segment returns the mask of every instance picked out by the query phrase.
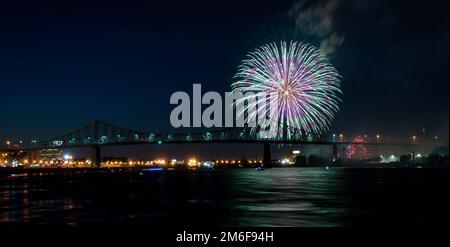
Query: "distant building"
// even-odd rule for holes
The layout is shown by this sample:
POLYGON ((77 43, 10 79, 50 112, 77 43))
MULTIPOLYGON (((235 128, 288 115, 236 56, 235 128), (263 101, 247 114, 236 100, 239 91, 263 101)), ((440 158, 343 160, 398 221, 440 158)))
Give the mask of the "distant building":
POLYGON ((63 159, 63 150, 61 149, 42 149, 39 154, 42 159, 52 159, 50 160, 59 159, 63 159))

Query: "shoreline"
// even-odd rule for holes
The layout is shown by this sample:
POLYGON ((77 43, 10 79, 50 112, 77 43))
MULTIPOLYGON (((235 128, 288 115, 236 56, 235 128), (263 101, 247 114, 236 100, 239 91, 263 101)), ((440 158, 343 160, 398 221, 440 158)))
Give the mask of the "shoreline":
MULTIPOLYGON (((244 170, 255 169, 250 167, 243 167, 241 168, 237 167, 206 169, 198 168, 200 169, 178 168, 150 167, 126 167, 104 168, 6 168, 2 167, 0 170, 0 174, 23 173, 40 173, 59 172, 63 173, 68 172, 109 172, 113 173, 120 172, 140 172, 144 171, 149 168, 162 168, 159 172, 168 171, 211 171, 234 170, 244 170)), ((298 167, 300 166, 290 167, 276 167, 268 168, 269 170, 272 169, 371 169, 375 170, 384 169, 420 169, 447 170, 450 168, 447 166, 443 167, 435 166, 390 166, 371 166, 365 165, 353 166, 348 166, 306 166, 298 167)))

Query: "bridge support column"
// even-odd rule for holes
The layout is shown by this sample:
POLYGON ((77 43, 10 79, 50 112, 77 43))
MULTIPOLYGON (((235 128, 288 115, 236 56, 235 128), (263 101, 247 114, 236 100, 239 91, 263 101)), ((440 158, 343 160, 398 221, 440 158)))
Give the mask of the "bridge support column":
POLYGON ((92 161, 97 169, 101 167, 101 147, 97 145, 96 145, 92 147, 92 161))
POLYGON ((270 143, 264 143, 264 148, 263 161, 263 165, 266 167, 271 167, 272 165, 271 148, 270 143))
POLYGON ((333 162, 336 162, 338 158, 338 145, 337 143, 333 143, 332 147, 333 149, 333 162))

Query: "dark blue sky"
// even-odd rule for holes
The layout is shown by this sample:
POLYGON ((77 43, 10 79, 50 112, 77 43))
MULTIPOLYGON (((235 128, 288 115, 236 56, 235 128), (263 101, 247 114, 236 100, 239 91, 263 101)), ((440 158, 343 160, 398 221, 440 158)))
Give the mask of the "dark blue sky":
MULTIPOLYGON (((247 52, 265 43, 286 38, 309 42, 319 47, 322 37, 302 33, 292 14, 292 9, 299 1, 241 1, 181 3, 170 1, 166 4, 143 1, 40 1, 28 2, 0 0, 0 99, 2 103, 0 119, 0 140, 15 139, 46 138, 76 128, 93 119, 98 119, 131 129, 170 131, 169 115, 172 108, 169 104, 169 96, 176 91, 191 91, 192 83, 202 83, 204 90, 227 91, 237 67, 247 52)), ((338 33, 344 40, 329 57, 343 77, 343 104, 332 125, 332 131, 353 134, 370 134, 381 133, 394 139, 403 140, 425 127, 430 135, 438 135, 448 139, 448 84, 449 37, 448 32, 448 1, 384 1, 366 0, 350 1, 340 0, 333 12, 324 14, 333 18, 332 32, 338 33)), ((306 4, 300 11, 308 11, 311 5, 306 4)))

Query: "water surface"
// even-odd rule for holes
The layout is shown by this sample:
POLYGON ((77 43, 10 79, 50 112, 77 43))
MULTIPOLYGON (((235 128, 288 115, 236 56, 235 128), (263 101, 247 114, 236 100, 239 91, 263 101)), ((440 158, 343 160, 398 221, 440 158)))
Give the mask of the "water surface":
POLYGON ((100 171, 58 171, 37 173, 23 172, 0 174, 0 226, 18 225, 22 226, 31 225, 104 226, 147 226, 151 227, 172 226, 375 226, 423 226, 448 225, 448 170, 442 169, 348 169, 293 168, 289 169, 270 169, 263 171, 257 171, 250 169, 236 169, 205 171, 124 171, 120 172, 100 171))

